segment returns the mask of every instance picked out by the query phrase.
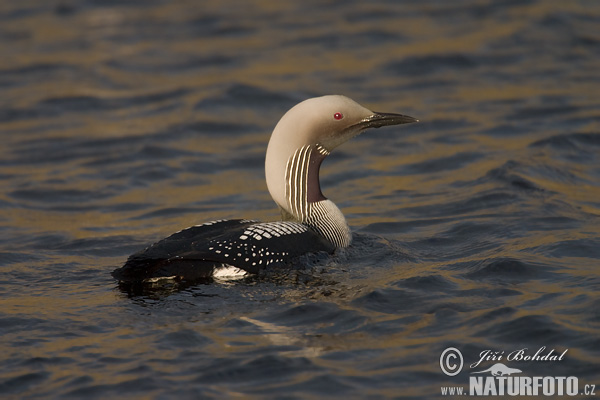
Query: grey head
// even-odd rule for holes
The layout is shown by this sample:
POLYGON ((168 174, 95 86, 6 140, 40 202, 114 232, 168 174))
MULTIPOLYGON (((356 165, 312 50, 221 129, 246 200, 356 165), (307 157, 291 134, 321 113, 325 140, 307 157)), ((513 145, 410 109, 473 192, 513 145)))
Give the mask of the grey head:
POLYGON ((415 118, 400 114, 373 112, 345 96, 337 95, 329 95, 305 100, 292 108, 280 119, 273 132, 267 149, 265 166, 267 186, 271 195, 281 210, 283 219, 296 221, 310 226, 338 247, 347 247, 351 241, 351 233, 343 215, 336 205, 322 195, 319 180, 319 171, 322 161, 333 149, 369 128, 417 122, 415 118))

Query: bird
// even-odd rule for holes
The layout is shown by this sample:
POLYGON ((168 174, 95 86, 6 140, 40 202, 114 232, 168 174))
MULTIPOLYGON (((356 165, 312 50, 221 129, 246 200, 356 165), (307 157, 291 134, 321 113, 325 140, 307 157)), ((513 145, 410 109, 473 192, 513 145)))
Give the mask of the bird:
POLYGON ((337 147, 368 129, 418 122, 415 118, 403 114, 374 112, 343 95, 327 95, 307 99, 294 106, 282 116, 272 132, 267 148, 265 162, 265 174, 268 191, 281 212, 281 220, 269 222, 243 219, 216 220, 184 229, 169 236, 130 256, 123 266, 112 271, 113 277, 121 282, 154 282, 164 279, 191 281, 210 279, 234 279, 291 264, 306 254, 325 252, 331 254, 338 248, 346 248, 351 244, 352 234, 343 214, 337 206, 322 194, 319 177, 320 167, 324 159, 337 147))

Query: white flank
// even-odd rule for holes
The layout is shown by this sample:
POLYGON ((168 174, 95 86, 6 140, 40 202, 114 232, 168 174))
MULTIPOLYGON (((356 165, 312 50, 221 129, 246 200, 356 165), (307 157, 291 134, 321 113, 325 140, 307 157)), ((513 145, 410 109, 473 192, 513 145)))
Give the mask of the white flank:
POLYGON ((249 273, 242 269, 229 265, 224 265, 224 266, 217 268, 213 271, 212 277, 217 279, 230 280, 241 279, 249 273))
POLYGON ((145 279, 144 282, 149 283, 155 283, 163 281, 167 281, 174 280, 178 278, 177 276, 169 276, 167 277, 154 277, 145 279))

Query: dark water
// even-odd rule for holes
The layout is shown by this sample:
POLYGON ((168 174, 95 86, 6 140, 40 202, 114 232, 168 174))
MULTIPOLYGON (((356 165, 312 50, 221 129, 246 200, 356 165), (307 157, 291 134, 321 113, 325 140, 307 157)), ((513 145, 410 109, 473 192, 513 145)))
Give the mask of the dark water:
POLYGON ((506 362, 529 376, 576 376, 582 384, 600 384, 600 63, 600 3, 593 1, 430 1, 222 2, 164 1, 26 1, 4 1, 0 7, 0 265, 0 397, 5 398, 325 398, 432 398, 440 395, 440 386, 467 386, 471 371, 491 367, 491 360, 469 369, 482 350, 569 350, 561 362, 506 362), (305 98, 329 93, 345 94, 372 109, 416 116, 422 123, 370 132, 344 145, 327 159, 322 169, 323 192, 340 206, 357 235, 352 247, 330 259, 315 260, 304 270, 281 272, 281 276, 181 288, 164 286, 135 297, 120 290, 108 273, 143 246, 187 226, 218 218, 242 217, 271 220, 278 216, 264 184, 263 159, 270 132, 286 109, 305 98), (454 378, 442 374, 439 354, 450 345, 461 350, 466 368, 454 378))

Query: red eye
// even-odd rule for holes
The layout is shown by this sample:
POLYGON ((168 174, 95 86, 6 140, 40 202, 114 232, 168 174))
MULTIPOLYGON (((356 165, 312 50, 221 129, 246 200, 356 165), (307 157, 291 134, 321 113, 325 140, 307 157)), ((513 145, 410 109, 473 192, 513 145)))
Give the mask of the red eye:
POLYGON ((337 112, 332 116, 337 120, 341 120, 343 118, 343 114, 338 112, 337 112))

